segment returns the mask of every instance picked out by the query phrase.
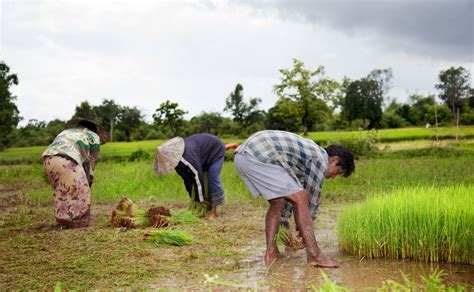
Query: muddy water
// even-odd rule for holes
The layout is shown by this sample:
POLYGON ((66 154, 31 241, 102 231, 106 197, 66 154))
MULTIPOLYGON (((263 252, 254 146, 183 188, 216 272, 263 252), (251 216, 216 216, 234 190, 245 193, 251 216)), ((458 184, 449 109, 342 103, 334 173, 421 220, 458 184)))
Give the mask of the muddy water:
POLYGON ((306 250, 290 251, 285 251, 279 259, 269 267, 264 264, 262 260, 265 249, 264 242, 253 242, 252 255, 243 261, 246 268, 237 278, 240 283, 249 288, 261 288, 304 289, 310 285, 318 286, 322 282, 321 271, 323 271, 339 284, 353 291, 364 290, 381 286, 388 278, 404 284, 402 272, 418 283, 423 283, 421 277, 426 276, 436 270, 444 270, 443 282, 448 285, 462 284, 468 287, 474 285, 474 266, 466 265, 439 263, 424 263, 408 260, 360 260, 354 257, 342 254, 339 252, 335 230, 336 216, 339 211, 338 207, 325 210, 321 210, 316 227, 316 235, 321 248, 328 255, 337 259, 343 263, 343 267, 336 269, 323 269, 312 267, 306 265, 306 250))

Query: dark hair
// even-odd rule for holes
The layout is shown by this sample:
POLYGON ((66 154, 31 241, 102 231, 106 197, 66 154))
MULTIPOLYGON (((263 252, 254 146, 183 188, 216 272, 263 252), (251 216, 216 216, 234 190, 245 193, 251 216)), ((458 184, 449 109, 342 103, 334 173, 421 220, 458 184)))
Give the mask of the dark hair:
POLYGON ((98 128, 96 124, 93 122, 85 120, 80 120, 77 125, 80 126, 86 127, 88 129, 97 134, 99 134, 98 128))
POLYGON ((352 154, 351 150, 344 146, 335 144, 334 145, 330 145, 327 147, 325 149, 328 154, 329 158, 335 156, 339 157, 339 161, 337 165, 342 167, 341 168, 345 171, 344 172, 343 176, 346 177, 350 176, 353 171, 355 170, 355 166, 353 154, 352 154))

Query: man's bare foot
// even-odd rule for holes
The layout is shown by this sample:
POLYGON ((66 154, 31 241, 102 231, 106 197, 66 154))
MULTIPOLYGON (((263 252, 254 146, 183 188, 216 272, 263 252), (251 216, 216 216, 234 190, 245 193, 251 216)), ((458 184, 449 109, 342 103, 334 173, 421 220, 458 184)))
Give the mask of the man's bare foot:
POLYGON ((330 258, 325 255, 321 253, 315 258, 311 259, 308 258, 308 264, 311 265, 326 268, 338 268, 342 266, 343 265, 339 262, 330 258))

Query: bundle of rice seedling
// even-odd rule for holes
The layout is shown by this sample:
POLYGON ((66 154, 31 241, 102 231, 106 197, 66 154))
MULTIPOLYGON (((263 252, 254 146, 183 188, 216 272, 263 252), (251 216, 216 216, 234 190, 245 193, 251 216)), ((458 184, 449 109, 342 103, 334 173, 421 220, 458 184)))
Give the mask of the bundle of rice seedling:
POLYGON ((125 227, 129 228, 148 227, 164 227, 168 226, 170 213, 169 209, 159 206, 153 206, 147 211, 144 209, 140 208, 129 199, 124 196, 119 202, 115 209, 112 211, 111 224, 114 227, 125 227))
POLYGON ((140 226, 145 226, 148 222, 145 216, 146 211, 138 207, 129 199, 125 197, 120 200, 118 204, 112 212, 111 225, 114 227, 121 227, 136 228, 140 226))
POLYGON ((194 215, 199 217, 203 217, 209 214, 211 208, 210 207, 210 206, 202 202, 195 201, 194 199, 191 199, 188 205, 188 210, 194 214, 194 215))
POLYGON ((172 213, 170 219, 170 224, 174 225, 181 224, 189 224, 196 223, 200 221, 200 219, 194 215, 191 211, 186 209, 183 209, 179 211, 175 213, 175 212, 172 213))
POLYGON ((149 227, 160 228, 166 227, 169 225, 170 215, 171 217, 170 210, 164 207, 160 206, 153 206, 147 211, 146 216, 148 221, 148 225, 149 227))
POLYGON ((194 242, 193 238, 189 235, 181 231, 168 229, 162 229, 164 230, 153 231, 145 233, 145 241, 157 244, 166 244, 178 246, 188 245, 194 242))

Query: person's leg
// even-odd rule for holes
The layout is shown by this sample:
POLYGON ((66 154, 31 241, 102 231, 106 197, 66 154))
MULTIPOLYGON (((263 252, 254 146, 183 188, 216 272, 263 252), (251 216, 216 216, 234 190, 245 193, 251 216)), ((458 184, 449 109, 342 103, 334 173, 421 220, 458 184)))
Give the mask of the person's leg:
POLYGON ((308 200, 309 200, 307 192, 304 190, 293 194, 287 197, 286 199, 293 203, 294 213, 296 223, 299 230, 303 238, 307 251, 307 260, 308 264, 317 266, 326 267, 331 267, 336 268, 340 266, 340 263, 330 258, 323 254, 319 248, 315 237, 312 220, 310 212, 308 205, 308 200))
POLYGON ((47 174, 54 191, 54 195, 53 200, 55 212, 56 222, 67 228, 79 228, 89 226, 90 218, 90 188, 83 168, 74 161, 63 158, 63 157, 54 156, 44 159, 45 170, 47 174))
POLYGON ((285 198, 276 198, 268 201, 270 205, 267 211, 265 220, 266 236, 266 242, 267 246, 266 253, 264 258, 267 263, 271 262, 278 257, 279 252, 276 243, 275 237, 278 231, 280 224, 280 214, 285 202, 285 198))
POLYGON ((222 184, 221 173, 222 165, 223 167, 224 157, 211 165, 208 170, 207 176, 208 176, 207 180, 208 186, 209 202, 211 206, 210 214, 206 218, 211 219, 217 217, 217 206, 224 203, 224 192, 222 184))

